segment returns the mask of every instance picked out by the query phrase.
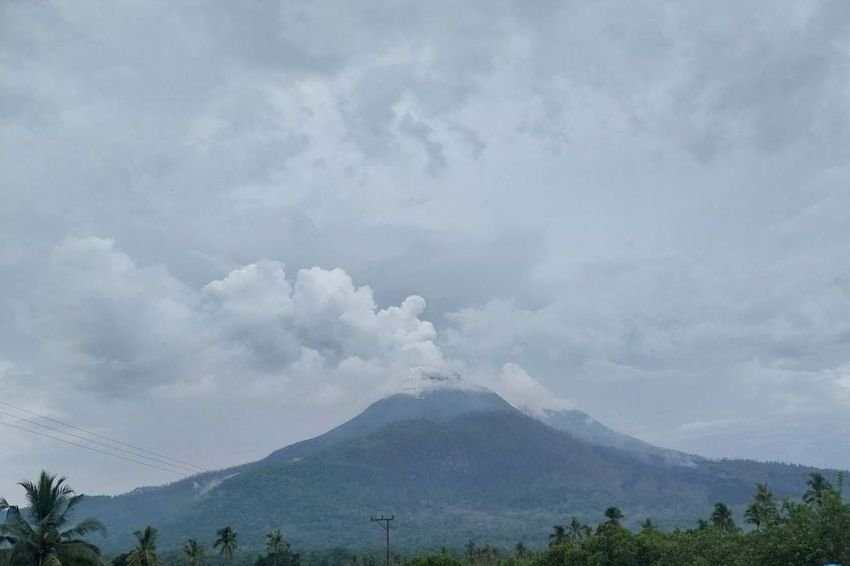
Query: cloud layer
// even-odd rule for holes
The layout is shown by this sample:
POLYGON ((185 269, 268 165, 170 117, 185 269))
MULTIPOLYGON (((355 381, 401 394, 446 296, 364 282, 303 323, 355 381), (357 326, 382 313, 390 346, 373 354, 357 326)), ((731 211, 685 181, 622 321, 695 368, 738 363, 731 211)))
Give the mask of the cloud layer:
MULTIPOLYGON (((217 3, 5 2, 0 7, 0 331, 0 387, 26 406, 212 466, 247 460, 351 416, 413 366, 444 367, 534 402, 565 398, 608 424, 657 442, 699 452, 803 461, 850 467, 839 441, 849 425, 850 321, 849 63, 850 6, 841 1, 772 2, 470 2, 313 2, 263 0, 242 6, 217 3)), ((43 463, 91 482, 81 487, 112 491, 165 478, 130 466, 104 470, 101 461, 0 429, 1 494, 43 463)))
POLYGON ((22 325, 28 324, 32 343, 37 345, 37 358, 45 361, 40 372, 51 377, 61 375, 65 383, 105 399, 155 392, 174 395, 202 384, 208 393, 233 388, 243 392, 267 384, 292 400, 303 401, 304 386, 298 386, 297 381, 334 387, 333 375, 346 372, 363 373, 363 377, 398 374, 411 367, 441 367, 446 364, 435 342, 436 334, 433 324, 420 318, 426 305, 421 296, 408 296, 400 305, 379 310, 369 287, 357 287, 342 269, 302 268, 290 281, 281 262, 264 260, 231 271, 226 276, 195 289, 178 280, 161 266, 141 267, 110 240, 92 237, 67 239, 56 247, 26 304, 32 306, 17 313, 22 325))

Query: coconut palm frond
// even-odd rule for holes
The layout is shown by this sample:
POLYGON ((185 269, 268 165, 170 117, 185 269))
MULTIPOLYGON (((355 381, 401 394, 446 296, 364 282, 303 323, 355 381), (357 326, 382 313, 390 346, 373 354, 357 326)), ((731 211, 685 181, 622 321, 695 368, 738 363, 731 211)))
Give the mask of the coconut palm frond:
POLYGON ((85 562, 91 564, 99 564, 102 562, 99 548, 92 544, 82 540, 72 540, 63 544, 58 547, 58 553, 59 557, 62 562, 85 562))
POLYGON ((62 566, 62 562, 58 556, 54 553, 50 553, 45 556, 43 556, 40 562, 41 566, 62 566))
POLYGON ((75 526, 62 532, 60 536, 64 539, 68 539, 80 537, 90 533, 95 533, 106 534, 106 527, 99 520, 92 518, 87 518, 75 526))
POLYGON ((37 557, 38 557, 36 549, 31 544, 16 544, 12 549, 9 555, 9 564, 36 564, 38 561, 37 557))
POLYGON ((17 539, 13 537, 5 535, 1 528, 0 530, 0 546, 4 545, 2 544, 14 545, 17 543, 17 539))
POLYGON ((3 526, 4 532, 19 539, 27 539, 35 536, 35 532, 29 524, 24 519, 18 507, 12 506, 8 508, 6 522, 3 526))
POLYGON ((188 564, 191 566, 198 566, 201 564, 205 554, 205 549, 196 539, 188 539, 183 548, 183 552, 186 556, 188 560, 188 564))
POLYGON ((11 505, 5 500, 0 501, 0 509, 6 510, 6 523, 0 526, 0 542, 12 543, 12 548, 8 555, 10 565, 20 565, 61 566, 65 563, 72 563, 82 566, 102 566, 97 547, 81 539, 85 534, 103 530, 103 524, 93 519, 88 519, 75 526, 64 528, 68 523, 73 509, 81 499, 64 479, 43 471, 36 482, 26 481, 19 483, 24 489, 29 506, 26 510, 26 517, 18 507, 11 505))
POLYGON ((219 549, 220 554, 228 558, 232 558, 233 554, 238 549, 237 538, 237 533, 229 526, 217 530, 217 539, 214 544, 214 548, 219 549))

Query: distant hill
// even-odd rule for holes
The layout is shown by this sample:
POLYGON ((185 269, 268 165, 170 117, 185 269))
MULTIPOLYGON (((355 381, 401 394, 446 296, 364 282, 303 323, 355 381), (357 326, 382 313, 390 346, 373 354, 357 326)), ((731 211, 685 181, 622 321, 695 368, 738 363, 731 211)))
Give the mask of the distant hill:
POLYGON ((740 461, 713 461, 659 448, 615 432, 580 412, 539 420, 526 415, 489 390, 468 387, 456 380, 436 383, 380 400, 353 419, 321 436, 280 449, 261 461, 115 497, 87 497, 79 514, 93 514, 105 522, 112 533, 103 546, 109 552, 130 547, 132 531, 149 523, 161 529, 161 547, 175 547, 191 536, 210 542, 216 529, 229 524, 239 531, 242 544, 260 549, 263 533, 274 526, 283 529, 296 547, 375 547, 381 543, 381 532, 368 520, 371 513, 395 513, 394 544, 407 548, 461 546, 469 540, 507 546, 520 541, 542 545, 551 526, 572 516, 595 523, 609 504, 621 507, 631 525, 648 516, 666 526, 693 524, 698 517, 706 517, 717 500, 739 507, 750 498, 755 482, 767 482, 778 496, 799 497, 811 468, 740 461))

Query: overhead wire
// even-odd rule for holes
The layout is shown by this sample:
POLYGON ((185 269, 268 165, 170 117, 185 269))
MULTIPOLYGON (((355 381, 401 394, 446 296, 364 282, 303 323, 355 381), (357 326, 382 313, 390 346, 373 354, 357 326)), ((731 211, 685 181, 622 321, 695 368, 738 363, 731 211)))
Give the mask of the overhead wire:
MULTIPOLYGON (((196 465, 152 450, 124 442, 120 440, 103 435, 74 425, 12 404, 5 401, 0 400, 0 405, 2 405, 21 412, 80 432, 101 439, 132 449, 136 451, 145 453, 191 468, 197 472, 203 472, 208 471, 204 468, 196 465)), ((15 417, 25 421, 22 417, 15 417)), ((139 454, 136 455, 140 457, 146 457, 139 454)), ((111 447, 117 450, 121 450, 116 447, 111 447)), ((86 439, 92 442, 97 442, 97 441, 86 439)))
POLYGON ((152 468, 171 473, 176 475, 185 476, 187 473, 159 466, 142 461, 103 450, 57 437, 20 426, 16 425, 0 420, 0 425, 23 431, 57 441, 112 457, 121 459, 152 468))
POLYGON ((149 456, 140 453, 115 446, 69 431, 43 424, 31 419, 19 416, 0 410, 0 416, 5 416, 11 418, 54 432, 72 437, 82 441, 98 445, 106 449, 127 454, 131 456, 178 469, 186 473, 193 474, 198 472, 190 467, 149 456))

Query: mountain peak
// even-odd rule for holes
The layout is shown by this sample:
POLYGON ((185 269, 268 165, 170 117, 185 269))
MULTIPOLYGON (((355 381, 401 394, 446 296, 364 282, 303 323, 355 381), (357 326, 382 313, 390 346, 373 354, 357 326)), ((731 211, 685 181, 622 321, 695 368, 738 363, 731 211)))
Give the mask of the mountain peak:
POLYGON ((459 373, 449 370, 430 367, 415 367, 410 370, 398 393, 421 397, 430 392, 439 391, 463 391, 483 393, 490 393, 491 391, 485 388, 464 380, 459 373))
POLYGON ((424 420, 436 423, 445 423, 460 416, 469 414, 498 412, 517 413, 516 409, 494 392, 486 388, 464 381, 458 373, 432 368, 420 367, 412 369, 399 390, 375 402, 354 418, 315 438, 296 443, 272 453, 266 460, 275 461, 296 461, 309 454, 326 449, 341 442, 373 433, 388 425, 405 421, 424 420))

